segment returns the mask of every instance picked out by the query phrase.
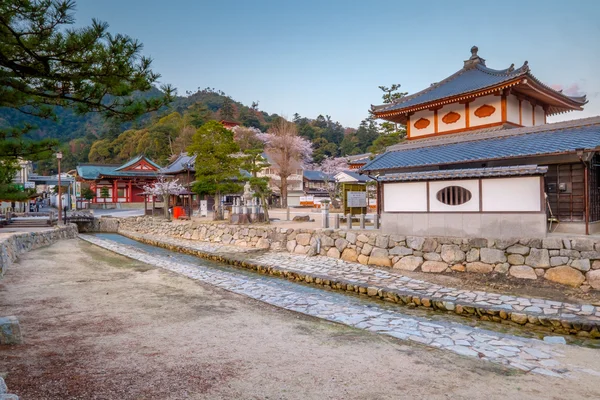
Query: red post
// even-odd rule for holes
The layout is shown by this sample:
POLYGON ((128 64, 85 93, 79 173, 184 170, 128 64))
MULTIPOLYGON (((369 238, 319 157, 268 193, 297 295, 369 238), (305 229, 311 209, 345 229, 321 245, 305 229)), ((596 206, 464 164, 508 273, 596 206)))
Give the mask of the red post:
POLYGON ((132 182, 131 180, 130 180, 128 183, 128 202, 133 202, 132 182))
POLYGON ((117 194, 118 188, 118 181, 115 179, 113 182, 113 194, 112 199, 114 203, 117 203, 118 201, 118 192, 117 194))

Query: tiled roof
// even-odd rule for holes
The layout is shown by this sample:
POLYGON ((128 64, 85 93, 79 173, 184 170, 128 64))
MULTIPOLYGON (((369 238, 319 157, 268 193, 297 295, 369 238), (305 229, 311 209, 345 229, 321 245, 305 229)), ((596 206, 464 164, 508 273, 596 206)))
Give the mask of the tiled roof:
POLYGON ((353 171, 347 170, 349 171, 343 171, 343 173, 355 179, 359 182, 367 182, 372 180, 372 179, 365 175, 362 175, 354 171, 353 171))
MULTIPOLYGON (((164 174, 176 174, 184 172, 187 172, 187 168, 185 165, 190 162, 195 165, 196 156, 190 156, 182 152, 177 159, 167 166, 161 169, 160 172, 164 174)), ((193 167, 189 171, 194 172, 195 171, 193 167)))
POLYGON ((526 74, 528 70, 527 66, 512 70, 494 70, 481 65, 476 65, 474 68, 461 70, 440 82, 435 84, 424 90, 403 98, 397 102, 386 107, 376 108, 377 112, 383 112, 397 110, 433 101, 466 93, 477 91, 504 83, 526 74))
POLYGON ((514 86, 522 83, 520 78, 526 78, 552 96, 567 102, 570 106, 563 105, 549 108, 549 114, 567 111, 571 109, 578 109, 587 102, 585 96, 577 97, 570 97, 545 85, 530 73, 527 61, 519 68, 515 69, 514 64, 504 70, 497 70, 486 67, 485 60, 477 56, 477 48, 473 46, 471 58, 465 62, 464 67, 455 73, 423 90, 400 99, 391 104, 385 104, 377 106, 372 106, 372 111, 377 114, 403 110, 427 108, 435 104, 448 103, 441 100, 454 98, 458 96, 466 98, 486 90, 499 90, 498 88, 514 86))
POLYGON ((446 141, 421 142, 418 140, 390 147, 386 152, 380 155, 363 167, 361 171, 368 172, 395 169, 443 165, 500 159, 545 155, 560 153, 573 153, 580 149, 590 150, 600 147, 600 117, 578 120, 526 128, 507 129, 499 132, 485 132, 471 136, 467 134, 452 138, 450 134, 446 141))
POLYGON ((79 177, 86 180, 94 180, 103 177, 129 177, 133 176, 138 177, 154 177, 158 174, 153 171, 140 171, 136 170, 124 171, 117 171, 118 165, 81 164, 76 167, 79 177))
POLYGON ((382 182, 391 182, 414 181, 432 180, 455 179, 495 177, 517 176, 538 175, 544 174, 548 171, 548 167, 540 167, 536 165, 521 165, 519 166, 481 168, 472 168, 416 172, 387 174, 379 177, 378 180, 382 182))
POLYGON ((307 180, 314 181, 321 181, 330 180, 331 178, 327 176, 328 175, 320 171, 303 170, 303 175, 307 180))
POLYGON ((143 159, 151 165, 158 169, 162 168, 160 166, 147 157, 143 155, 139 155, 139 156, 133 158, 117 168, 115 169, 118 170, 122 170, 133 165, 143 159))

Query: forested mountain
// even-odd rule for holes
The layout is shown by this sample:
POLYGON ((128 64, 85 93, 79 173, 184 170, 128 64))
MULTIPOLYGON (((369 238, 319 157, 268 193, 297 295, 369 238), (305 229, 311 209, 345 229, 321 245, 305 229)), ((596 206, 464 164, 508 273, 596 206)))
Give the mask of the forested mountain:
MULTIPOLYGON (((56 138, 62 142, 63 164, 66 170, 73 168, 79 163, 88 162, 119 163, 139 154, 145 154, 163 166, 173 157, 186 149, 195 130, 210 120, 224 120, 237 122, 243 126, 254 127, 266 132, 276 115, 258 109, 258 101, 249 106, 233 100, 223 92, 212 88, 205 88, 176 98, 169 106, 151 114, 147 114, 135 121, 124 124, 106 121, 98 114, 77 115, 66 109, 56 108, 57 120, 45 120, 10 109, 0 109, 0 127, 31 125, 35 127, 27 135, 29 139, 56 138)), ((318 163, 327 157, 335 157, 382 150, 380 141, 386 145, 396 143, 402 135, 393 135, 381 125, 369 118, 365 119, 357 129, 344 127, 328 115, 320 115, 313 119, 294 114, 293 120, 298 126, 299 134, 312 142, 314 162, 318 163)), ((54 172, 54 160, 38 162, 38 172, 44 174, 54 172)), ((156 89, 137 96, 155 96, 161 93, 156 89)))

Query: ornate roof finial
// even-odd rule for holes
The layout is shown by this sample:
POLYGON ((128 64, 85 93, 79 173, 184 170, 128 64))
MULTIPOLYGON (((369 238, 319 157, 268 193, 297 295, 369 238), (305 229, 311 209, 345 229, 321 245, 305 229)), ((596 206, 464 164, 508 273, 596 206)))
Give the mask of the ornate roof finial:
POLYGON ((471 49, 471 54, 472 54, 469 60, 464 61, 464 68, 467 69, 475 67, 478 64, 485 66, 485 59, 482 58, 478 56, 478 47, 474 45, 471 49))

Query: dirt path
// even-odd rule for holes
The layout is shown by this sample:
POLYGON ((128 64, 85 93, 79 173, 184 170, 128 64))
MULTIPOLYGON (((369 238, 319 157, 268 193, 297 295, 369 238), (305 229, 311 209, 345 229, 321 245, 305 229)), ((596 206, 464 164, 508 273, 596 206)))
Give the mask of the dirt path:
MULTIPOLYGON (((279 309, 124 258, 77 240, 69 240, 26 254, 0 281, 0 315, 18 315, 26 344, 10 347, 0 346, 0 372, 6 372, 9 390, 25 399, 286 399, 507 399, 529 399, 600 398, 600 377, 581 373, 570 379, 518 374, 488 363, 418 346, 279 309)), ((598 350, 569 348, 565 357, 575 357, 599 370, 598 350)))

